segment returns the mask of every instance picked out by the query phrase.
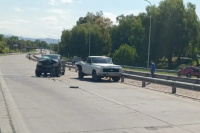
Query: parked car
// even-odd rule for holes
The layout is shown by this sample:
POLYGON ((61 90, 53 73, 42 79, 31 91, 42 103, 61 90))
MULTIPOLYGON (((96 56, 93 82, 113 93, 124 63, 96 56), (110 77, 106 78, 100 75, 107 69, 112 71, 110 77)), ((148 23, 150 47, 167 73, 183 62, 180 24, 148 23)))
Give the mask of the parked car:
POLYGON ((50 72, 50 76, 56 76, 58 77, 65 74, 65 65, 61 56, 62 55, 56 54, 46 54, 44 55, 39 59, 37 64, 36 67, 35 73, 37 77, 40 77, 44 72, 44 77, 46 77, 48 72, 49 74, 50 72))
POLYGON ((74 57, 72 60, 72 65, 75 65, 76 62, 82 61, 82 58, 80 57, 74 57))
POLYGON ((185 75, 188 77, 195 76, 198 78, 200 77, 200 71, 199 67, 192 66, 188 66, 182 69, 179 69, 177 73, 178 76, 185 75))

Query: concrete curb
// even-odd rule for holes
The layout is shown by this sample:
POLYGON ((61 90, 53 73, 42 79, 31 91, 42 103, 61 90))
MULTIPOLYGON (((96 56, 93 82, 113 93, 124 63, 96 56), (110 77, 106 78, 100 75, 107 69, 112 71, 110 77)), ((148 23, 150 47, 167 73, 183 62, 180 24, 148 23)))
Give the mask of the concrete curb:
POLYGON ((12 129, 12 132, 15 133, 31 133, 26 124, 23 120, 23 119, 12 96, 10 93, 6 83, 4 79, 1 71, 1 67, 0 70, 0 75, 2 75, 0 78, 1 88, 2 86, 1 90, 2 88, 3 96, 4 96, 7 109, 9 117, 10 124, 9 125, 5 125, 12 129))

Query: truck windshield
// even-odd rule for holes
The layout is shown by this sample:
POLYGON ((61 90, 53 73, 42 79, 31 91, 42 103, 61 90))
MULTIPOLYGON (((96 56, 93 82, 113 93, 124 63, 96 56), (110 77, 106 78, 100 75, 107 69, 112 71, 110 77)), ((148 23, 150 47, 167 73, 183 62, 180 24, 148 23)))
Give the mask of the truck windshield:
POLYGON ((112 64, 112 59, 108 57, 93 57, 92 59, 92 63, 101 63, 112 64))

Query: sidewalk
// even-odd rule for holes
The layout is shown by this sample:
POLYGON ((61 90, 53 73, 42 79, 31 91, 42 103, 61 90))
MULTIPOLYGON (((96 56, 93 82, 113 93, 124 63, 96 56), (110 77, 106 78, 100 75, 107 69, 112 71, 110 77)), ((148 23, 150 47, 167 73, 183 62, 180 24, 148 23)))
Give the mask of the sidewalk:
POLYGON ((0 133, 13 133, 12 127, 11 126, 9 114, 7 109, 6 102, 4 98, 1 86, 1 82, 0 85, 0 133))

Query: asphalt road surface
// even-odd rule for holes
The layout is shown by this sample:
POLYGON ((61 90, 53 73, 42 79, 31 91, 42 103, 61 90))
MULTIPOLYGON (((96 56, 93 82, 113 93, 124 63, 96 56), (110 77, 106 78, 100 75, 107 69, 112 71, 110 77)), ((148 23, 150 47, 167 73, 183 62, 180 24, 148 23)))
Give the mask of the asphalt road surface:
POLYGON ((1 85, 5 93, 10 113, 12 120, 11 124, 12 124, 16 133, 199 133, 200 129, 200 103, 192 100, 161 93, 145 89, 139 87, 126 85, 119 82, 117 83, 103 79, 102 82, 93 82, 91 77, 86 77, 82 80, 77 79, 77 73, 66 70, 66 74, 61 77, 57 77, 53 78, 49 77, 41 77, 39 78, 35 76, 35 69, 36 63, 27 59, 24 54, 22 55, 18 55, 0 56, 0 67, 1 85))

